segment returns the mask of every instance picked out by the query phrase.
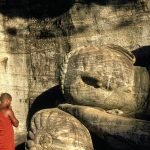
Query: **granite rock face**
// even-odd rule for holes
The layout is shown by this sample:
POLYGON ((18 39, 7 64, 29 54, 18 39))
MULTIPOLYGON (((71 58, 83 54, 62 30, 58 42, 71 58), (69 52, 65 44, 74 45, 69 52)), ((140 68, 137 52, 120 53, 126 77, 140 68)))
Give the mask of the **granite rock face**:
POLYGON ((22 49, 24 46, 25 42, 23 38, 24 37, 17 38, 6 34, 6 30, 5 26, 12 26, 10 27, 16 26, 19 28, 26 26, 24 20, 20 19, 10 20, 9 19, 5 22, 5 17, 1 15, 0 16, 0 31, 1 29, 0 35, 1 33, 0 39, 0 43, 1 47, 0 52, 0 93, 7 92, 11 94, 12 96, 12 107, 19 121, 19 126, 17 130, 15 130, 16 139, 16 143, 20 143, 24 141, 24 137, 26 136, 26 121, 28 110, 28 100, 29 86, 28 82, 29 78, 29 69, 27 64, 28 54, 22 51, 23 52, 18 52, 16 48, 15 50, 14 44, 18 49, 22 49))
POLYGON ((81 46, 95 46, 99 47, 104 44, 113 44, 121 46, 131 51, 143 46, 150 44, 150 23, 149 18, 150 4, 150 0, 131 0, 133 1, 125 0, 105 0, 107 1, 99 0, 74 0, 70 1, 66 0, 52 0, 50 1, 46 0, 42 2, 39 0, 14 0, 13 2, 10 0, 1 0, 0 5, 0 63, 0 92, 9 92, 13 97, 13 108, 20 122, 19 128, 15 131, 16 135, 25 134, 26 132, 26 118, 29 107, 38 96, 45 91, 59 84, 58 80, 59 72, 58 66, 63 56, 67 53, 81 46))

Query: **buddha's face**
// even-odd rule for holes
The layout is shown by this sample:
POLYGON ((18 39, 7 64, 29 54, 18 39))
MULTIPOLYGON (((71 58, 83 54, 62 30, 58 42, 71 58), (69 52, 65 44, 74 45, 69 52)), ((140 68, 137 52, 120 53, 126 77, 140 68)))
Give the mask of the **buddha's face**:
POLYGON ((134 95, 134 77, 133 62, 128 54, 117 50, 112 50, 111 48, 103 46, 99 49, 93 48, 82 49, 79 53, 73 56, 69 59, 67 71, 64 83, 64 93, 67 100, 71 103, 75 104, 92 106, 96 107, 100 107, 104 109, 111 109, 132 110, 136 107, 134 95))

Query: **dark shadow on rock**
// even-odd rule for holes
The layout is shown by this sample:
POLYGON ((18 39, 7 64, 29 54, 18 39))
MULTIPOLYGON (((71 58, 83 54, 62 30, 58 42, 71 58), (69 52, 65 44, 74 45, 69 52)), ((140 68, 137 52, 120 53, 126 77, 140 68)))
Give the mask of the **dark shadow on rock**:
POLYGON ((58 16, 69 10, 69 9, 72 5, 73 1, 71 0, 2 0, 2 2, 0 2, 0 12, 7 16, 11 18, 12 17, 32 18, 42 19, 47 17, 50 18, 58 16))
POLYGON ((44 109, 57 107, 60 103, 64 103, 65 101, 59 86, 56 86, 52 88, 47 90, 47 91, 44 92, 36 98, 29 109, 28 117, 27 122, 27 127, 31 126, 30 125, 31 119, 34 114, 38 111, 44 109))
POLYGON ((68 11, 74 4, 75 3, 80 3, 89 5, 95 3, 99 5, 105 6, 106 5, 111 5, 115 8, 120 8, 127 4, 132 5, 133 5, 137 4, 138 0, 114 0, 116 1, 110 0, 3 0, 1 1, 0 2, 0 12, 5 15, 11 18, 15 17, 30 18, 42 19, 47 18, 51 18, 56 17, 68 11))
POLYGON ((92 140, 93 144, 94 150, 101 150, 99 149, 106 150, 116 150, 111 147, 110 146, 107 142, 101 139, 96 135, 94 133, 90 133, 91 135, 92 140))
POLYGON ((25 150, 25 143, 23 143, 15 147, 15 150, 25 150))
MULTIPOLYGON (((149 45, 147 46, 143 46, 139 48, 132 51, 132 52, 134 55, 136 59, 136 61, 134 65, 137 66, 146 67, 149 73, 150 73, 150 47, 149 45)), ((147 111, 144 113, 146 114, 138 114, 135 116, 136 118, 150 121, 150 117, 148 112, 147 114, 147 111)), ((150 100, 149 102, 150 98, 150 92, 149 90, 149 94, 147 99, 148 101, 146 110, 150 109, 149 108, 150 102, 150 100)))
POLYGON ((142 47, 141 47, 137 49, 132 51, 132 52, 136 58, 136 61, 134 65, 136 66, 140 66, 149 68, 150 66, 150 46, 144 46, 142 47))
POLYGON ((117 30, 121 28, 123 28, 127 26, 129 26, 133 24, 133 18, 129 17, 125 19, 123 18, 115 28, 117 30))
POLYGON ((116 6, 120 6, 121 8, 121 5, 129 4, 136 3, 139 1, 137 0, 74 0, 76 1, 83 2, 88 4, 91 3, 95 3, 101 5, 113 5, 115 7, 116 6))

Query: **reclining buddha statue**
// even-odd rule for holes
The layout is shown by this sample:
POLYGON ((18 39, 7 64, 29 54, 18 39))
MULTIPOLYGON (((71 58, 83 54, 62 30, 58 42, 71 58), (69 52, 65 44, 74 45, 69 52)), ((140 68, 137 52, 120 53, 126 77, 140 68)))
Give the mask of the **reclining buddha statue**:
MULTIPOLYGON (((59 104, 57 108, 43 109, 33 115, 31 122, 31 126, 29 131, 26 145, 26 149, 33 150, 80 150, 78 149, 86 150, 90 150, 94 149, 92 139, 90 133, 94 133, 99 139, 104 141, 113 149, 121 150, 148 149, 150 148, 150 121, 149 123, 150 108, 149 104, 150 84, 149 74, 146 68, 138 66, 134 66, 135 58, 133 54, 127 50, 119 46, 113 45, 103 45, 99 47, 80 47, 69 52, 64 58, 60 68, 60 86, 65 99, 67 103, 59 104)), ((97 149, 103 149, 101 146, 97 149)))

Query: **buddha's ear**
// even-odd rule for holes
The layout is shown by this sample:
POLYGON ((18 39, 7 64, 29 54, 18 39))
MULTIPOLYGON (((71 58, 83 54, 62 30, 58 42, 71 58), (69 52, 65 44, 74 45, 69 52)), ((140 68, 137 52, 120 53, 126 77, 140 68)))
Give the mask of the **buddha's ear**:
POLYGON ((136 60, 135 56, 128 50, 118 45, 114 45, 113 44, 109 45, 106 45, 113 50, 119 51, 121 53, 125 56, 134 64, 136 60))

